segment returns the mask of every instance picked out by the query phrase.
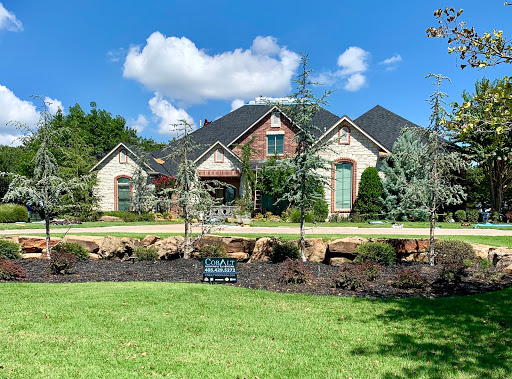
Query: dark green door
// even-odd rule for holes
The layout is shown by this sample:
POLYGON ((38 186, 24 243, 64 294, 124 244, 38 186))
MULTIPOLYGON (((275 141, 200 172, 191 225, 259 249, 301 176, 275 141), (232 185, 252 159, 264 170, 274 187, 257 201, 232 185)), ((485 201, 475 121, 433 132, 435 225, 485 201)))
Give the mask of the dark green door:
POLYGON ((117 201, 118 207, 116 208, 120 211, 130 211, 131 194, 130 187, 130 179, 126 178, 119 178, 117 181, 117 201))

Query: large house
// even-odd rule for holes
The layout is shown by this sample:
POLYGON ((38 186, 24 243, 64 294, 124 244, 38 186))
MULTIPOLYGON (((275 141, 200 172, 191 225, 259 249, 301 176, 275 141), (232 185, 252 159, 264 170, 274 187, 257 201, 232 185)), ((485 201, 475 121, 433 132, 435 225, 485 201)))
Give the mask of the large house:
MULTIPOLYGON (((193 141, 200 145, 201 149, 195 151, 193 157, 198 167, 197 174, 202 179, 215 179, 232 185, 223 189, 219 189, 216 195, 224 204, 229 203, 239 196, 241 179, 240 169, 241 165, 239 146, 255 137, 253 146, 258 150, 252 157, 254 167, 260 165, 273 155, 293 156, 296 146, 294 139, 297 128, 286 115, 285 107, 273 106, 257 101, 243 106, 220 118, 194 131, 191 135, 193 141)), ((331 179, 331 186, 325 189, 326 199, 329 205, 330 213, 350 213, 356 200, 358 184, 362 173, 368 166, 379 167, 382 160, 389 153, 402 128, 406 126, 415 127, 416 125, 378 105, 354 120, 346 116, 339 117, 323 108, 312 119, 312 124, 319 128, 317 140, 327 140, 330 147, 323 155, 332 163, 330 171, 322 173, 331 179)), ((176 171, 176 164, 167 158, 169 152, 168 148, 153 152, 141 163, 141 153, 127 143, 120 143, 91 169, 98 174, 96 192, 101 210, 129 210, 132 193, 131 179, 138 164, 149 177, 172 176, 176 171)))

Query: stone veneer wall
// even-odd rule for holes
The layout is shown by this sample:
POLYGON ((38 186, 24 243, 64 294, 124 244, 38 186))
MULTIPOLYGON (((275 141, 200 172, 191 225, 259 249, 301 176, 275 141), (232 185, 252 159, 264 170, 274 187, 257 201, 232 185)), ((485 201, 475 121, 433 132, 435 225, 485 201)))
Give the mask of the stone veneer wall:
POLYGON ((98 206, 101 211, 114 211, 116 199, 115 198, 115 178, 121 176, 127 176, 131 178, 136 169, 137 165, 132 154, 127 150, 127 163, 119 163, 119 152, 125 148, 120 147, 107 158, 97 169, 97 184, 94 189, 94 194, 99 199, 98 206))
MULTIPOLYGON (((378 167, 380 163, 378 158, 380 149, 377 145, 355 128, 350 126, 349 122, 344 122, 337 128, 335 128, 329 135, 324 138, 329 138, 329 150, 322 153, 322 156, 331 161, 354 161, 356 167, 355 184, 353 203, 357 195, 357 191, 362 173, 367 167, 378 167), (338 144, 338 133, 339 127, 349 126, 350 132, 350 144, 338 144)), ((325 196, 326 200, 329 205, 329 212, 333 214, 333 200, 331 188, 325 187, 325 196)), ((322 170, 321 174, 328 178, 332 177, 332 170, 328 171, 322 170)))
POLYGON ((215 162, 214 155, 217 148, 214 148, 211 152, 202 158, 198 163, 198 170, 229 170, 229 171, 233 170, 240 169, 240 164, 231 154, 227 152, 222 148, 224 151, 224 158, 223 162, 215 162))

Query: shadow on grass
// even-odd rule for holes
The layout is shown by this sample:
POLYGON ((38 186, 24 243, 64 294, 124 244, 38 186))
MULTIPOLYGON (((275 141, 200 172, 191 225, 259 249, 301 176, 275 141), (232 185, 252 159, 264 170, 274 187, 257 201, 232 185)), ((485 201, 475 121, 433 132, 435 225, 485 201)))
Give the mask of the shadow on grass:
POLYGON ((508 378, 512 376, 512 288, 488 294, 466 297, 435 299, 427 302, 423 299, 389 300, 390 309, 374 316, 376 321, 386 329, 385 342, 366 350, 356 349, 351 352, 355 355, 376 354, 383 357, 392 356, 403 359, 405 365, 383 375, 384 378, 435 377, 450 377, 457 376, 481 378, 485 377, 508 378))

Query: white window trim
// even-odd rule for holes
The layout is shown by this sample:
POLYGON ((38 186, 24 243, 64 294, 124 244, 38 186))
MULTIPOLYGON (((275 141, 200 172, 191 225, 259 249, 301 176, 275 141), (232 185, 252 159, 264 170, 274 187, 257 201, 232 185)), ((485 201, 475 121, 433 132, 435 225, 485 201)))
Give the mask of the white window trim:
MULTIPOLYGON (((269 154, 268 151, 268 144, 269 140, 270 139, 266 138, 266 155, 269 156, 273 156, 275 155, 280 156, 284 156, 285 145, 285 141, 283 136, 283 153, 273 153, 269 154)), ((282 135, 284 136, 284 132, 280 133, 280 132, 271 133, 267 132, 267 136, 282 135)))

